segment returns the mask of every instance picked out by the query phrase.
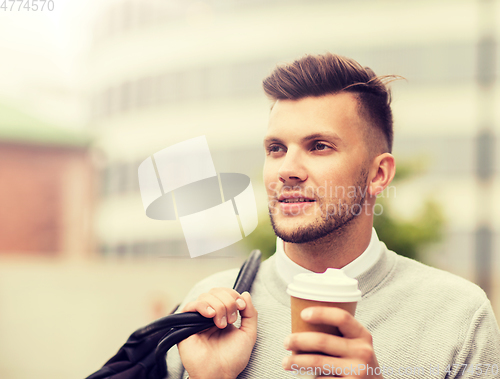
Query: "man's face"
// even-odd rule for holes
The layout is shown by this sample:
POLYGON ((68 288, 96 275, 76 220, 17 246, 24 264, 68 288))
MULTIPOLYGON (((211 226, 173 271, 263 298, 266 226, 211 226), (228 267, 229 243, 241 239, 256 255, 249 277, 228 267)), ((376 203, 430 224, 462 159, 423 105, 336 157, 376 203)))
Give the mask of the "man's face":
POLYGON ((299 100, 278 100, 271 111, 267 134, 264 140, 266 155, 264 170, 264 180, 268 196, 268 203, 271 220, 276 235, 286 242, 301 243, 313 241, 341 228, 354 220, 356 216, 367 210, 364 206, 368 173, 368 150, 366 143, 364 130, 366 121, 358 115, 356 98, 349 92, 319 97, 309 97, 299 100))

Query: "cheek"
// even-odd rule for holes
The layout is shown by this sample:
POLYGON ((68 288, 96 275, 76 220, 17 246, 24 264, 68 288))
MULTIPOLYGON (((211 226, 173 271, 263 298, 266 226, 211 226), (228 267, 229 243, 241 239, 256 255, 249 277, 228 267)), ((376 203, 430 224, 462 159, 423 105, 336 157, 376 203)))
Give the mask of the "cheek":
POLYGON ((267 194, 271 195, 275 195, 277 191, 277 182, 272 180, 266 181, 266 180, 264 181, 266 188, 266 190, 267 194))
POLYGON ((327 199, 338 198, 342 198, 344 194, 348 191, 349 187, 353 185, 348 178, 350 178, 345 171, 341 173, 341 169, 338 168, 334 169, 330 169, 327 171, 323 171, 316 181, 317 182, 316 191, 321 200, 327 199))
POLYGON ((268 194, 271 194, 275 193, 277 186, 276 178, 277 176, 273 173, 271 168, 269 164, 265 162, 263 172, 263 178, 265 187, 268 194))

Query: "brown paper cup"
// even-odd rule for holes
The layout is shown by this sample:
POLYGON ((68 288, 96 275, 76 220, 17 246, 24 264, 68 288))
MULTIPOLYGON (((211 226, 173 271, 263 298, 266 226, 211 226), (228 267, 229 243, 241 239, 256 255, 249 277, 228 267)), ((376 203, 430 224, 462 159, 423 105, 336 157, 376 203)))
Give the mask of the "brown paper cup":
MULTIPOLYGON (((357 302, 361 300, 361 291, 359 290, 357 280, 347 277, 341 270, 330 268, 323 273, 305 273, 297 274, 287 288, 287 292, 291 297, 291 311, 292 333, 306 332, 310 331, 315 332, 320 332, 340 336, 342 336, 337 327, 326 324, 314 324, 303 321, 300 315, 304 309, 315 306, 332 307, 344 309, 354 316, 356 310, 357 302)), ((316 378, 314 375, 302 375, 299 371, 297 378, 307 379, 316 378)), ((296 351, 292 351, 292 354, 301 354, 306 352, 296 351)), ((322 354, 319 351, 315 354, 322 354)))
MULTIPOLYGON (((310 307, 317 306, 334 307, 344 309, 354 316, 356 308, 357 302, 340 303, 315 301, 298 298, 291 296, 291 311, 292 333, 305 332, 309 331, 316 332, 321 332, 334 335, 342 336, 337 327, 325 324, 312 324, 303 320, 300 315, 303 309, 310 307)), ((301 352, 292 352, 293 355, 301 352)))

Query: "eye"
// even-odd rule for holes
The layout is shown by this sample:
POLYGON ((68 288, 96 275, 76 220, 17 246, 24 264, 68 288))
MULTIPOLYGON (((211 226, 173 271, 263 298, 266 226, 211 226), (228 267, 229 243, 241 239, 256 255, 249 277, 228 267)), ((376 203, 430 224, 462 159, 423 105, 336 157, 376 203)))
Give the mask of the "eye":
POLYGON ((284 151, 284 148, 280 145, 278 145, 274 144, 276 145, 271 145, 267 147, 267 150, 268 154, 275 153, 277 153, 281 151, 284 151))
POLYGON ((325 150, 332 148, 324 143, 318 142, 314 144, 314 150, 322 151, 325 150))

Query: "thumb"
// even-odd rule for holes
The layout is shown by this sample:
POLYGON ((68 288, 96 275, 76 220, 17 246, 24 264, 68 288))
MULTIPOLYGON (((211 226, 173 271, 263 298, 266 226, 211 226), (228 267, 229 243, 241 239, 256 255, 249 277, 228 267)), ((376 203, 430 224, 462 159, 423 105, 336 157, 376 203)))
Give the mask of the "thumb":
POLYGON ((251 335, 254 340, 256 339, 257 321, 258 313, 252 303, 251 296, 248 292, 244 292, 241 296, 245 302, 246 306, 244 310, 240 311, 241 319, 241 323, 240 330, 244 332, 249 335, 251 335))

